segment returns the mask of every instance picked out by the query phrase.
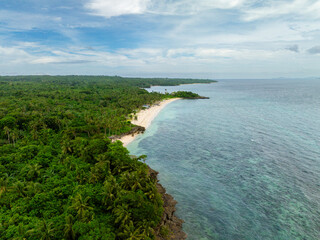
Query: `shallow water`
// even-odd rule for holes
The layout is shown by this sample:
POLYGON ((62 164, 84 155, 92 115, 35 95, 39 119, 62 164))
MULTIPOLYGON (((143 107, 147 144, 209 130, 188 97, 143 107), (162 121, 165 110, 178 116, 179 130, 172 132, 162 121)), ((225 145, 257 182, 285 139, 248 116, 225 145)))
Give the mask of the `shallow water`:
POLYGON ((224 240, 252 239, 289 240, 293 239, 316 240, 320 239, 320 80, 225 80, 214 84, 184 85, 176 87, 152 87, 153 91, 165 91, 190 90, 205 96, 210 96, 210 100, 179 100, 168 105, 158 116, 147 131, 128 146, 132 154, 148 154, 147 163, 159 172, 160 181, 178 202, 177 215, 185 220, 184 228, 189 240, 211 239, 224 240))

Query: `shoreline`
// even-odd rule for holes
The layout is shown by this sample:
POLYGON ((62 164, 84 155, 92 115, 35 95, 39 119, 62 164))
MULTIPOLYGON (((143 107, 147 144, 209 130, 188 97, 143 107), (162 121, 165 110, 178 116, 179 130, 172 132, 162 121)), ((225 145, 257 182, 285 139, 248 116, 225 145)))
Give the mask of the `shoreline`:
MULTIPOLYGON (((174 240, 185 240, 187 237, 187 233, 183 232, 182 225, 184 221, 175 215, 177 202, 171 195, 167 193, 165 188, 160 184, 158 178, 157 179, 158 172, 152 169, 148 166, 149 170, 149 174, 156 182, 156 187, 158 192, 161 196, 163 201, 163 205, 164 211, 162 216, 161 221, 158 226, 154 229, 155 233, 155 240, 165 240, 169 239, 174 240), (167 231, 168 236, 163 236, 163 230, 167 231)), ((130 143, 140 134, 151 125, 152 122, 162 109, 166 107, 170 103, 183 98, 170 98, 172 99, 167 99, 153 105, 146 109, 139 111, 136 115, 137 119, 130 122, 138 126, 134 128, 136 128, 133 132, 116 139, 121 141, 125 148, 130 143)))
MULTIPOLYGON (((164 107, 168 105, 170 103, 177 100, 182 99, 180 98, 170 98, 172 99, 167 99, 160 102, 151 106, 147 109, 141 110, 136 114, 137 118, 136 120, 131 120, 132 124, 134 124, 138 126, 140 126, 146 129, 151 125, 151 123, 164 107)), ((135 133, 133 134, 124 135, 116 140, 119 140, 122 142, 124 147, 125 147, 135 139, 139 133, 135 133)))

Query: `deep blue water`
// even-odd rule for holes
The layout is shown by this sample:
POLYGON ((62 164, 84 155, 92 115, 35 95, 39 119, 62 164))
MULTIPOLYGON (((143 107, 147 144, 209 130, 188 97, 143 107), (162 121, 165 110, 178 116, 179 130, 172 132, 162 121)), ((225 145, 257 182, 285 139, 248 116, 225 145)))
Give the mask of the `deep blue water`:
MULTIPOLYGON (((147 131, 128 146, 132 154, 148 154, 147 164, 159 172, 160 181, 178 202, 177 215, 185 220, 184 228, 189 240, 213 239, 222 240, 255 240, 259 239, 282 240, 320 240, 320 80, 225 80, 214 84, 183 85, 176 87, 165 87, 168 91, 189 90, 211 98, 207 100, 179 100, 168 105, 158 116, 147 131)), ((163 91, 164 87, 152 87, 153 91, 163 91)))

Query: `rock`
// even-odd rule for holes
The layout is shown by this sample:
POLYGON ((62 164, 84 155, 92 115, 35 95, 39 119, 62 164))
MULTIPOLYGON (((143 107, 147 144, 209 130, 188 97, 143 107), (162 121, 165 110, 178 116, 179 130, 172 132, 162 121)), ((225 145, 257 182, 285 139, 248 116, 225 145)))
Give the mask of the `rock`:
POLYGON ((136 134, 144 133, 145 129, 145 127, 140 126, 136 126, 134 127, 128 132, 124 133, 120 135, 114 135, 109 137, 109 139, 111 139, 113 141, 117 140, 124 136, 128 135, 132 135, 132 136, 136 134))
POLYGON ((158 172, 150 168, 149 169, 149 175, 154 179, 157 181, 156 186, 158 191, 162 196, 162 197, 164 204, 164 210, 161 222, 160 223, 155 230, 156 238, 156 240, 184 240, 187 238, 187 234, 183 232, 182 227, 182 225, 184 221, 175 216, 176 207, 177 201, 169 194, 167 194, 165 188, 159 183, 158 182, 157 178, 158 172), (160 232, 163 227, 167 228, 169 230, 170 234, 167 238, 162 237, 160 233, 160 232))

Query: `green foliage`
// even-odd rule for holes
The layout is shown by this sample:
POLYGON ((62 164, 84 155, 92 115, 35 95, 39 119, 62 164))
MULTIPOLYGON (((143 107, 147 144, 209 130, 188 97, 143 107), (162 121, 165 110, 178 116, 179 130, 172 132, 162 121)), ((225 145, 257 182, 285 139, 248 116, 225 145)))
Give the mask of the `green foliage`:
POLYGON ((165 239, 170 239, 170 231, 168 227, 166 226, 161 226, 160 231, 161 238, 162 237, 165 239))
POLYGON ((197 94, 189 91, 178 91, 176 92, 171 93, 171 96, 180 98, 193 99, 200 98, 202 97, 197 94))
POLYGON ((1 84, 0 95, 0 239, 61 240, 89 239, 153 239, 153 229, 160 221, 163 210, 161 197, 157 192, 155 181, 147 174, 148 169, 144 162, 147 156, 132 157, 119 141, 112 143, 109 137, 113 135, 128 132, 134 127, 131 123, 129 115, 135 112, 145 104, 152 104, 169 96, 157 93, 150 93, 140 87, 155 85, 171 85, 196 82, 210 82, 186 79, 126 79, 118 77, 107 77, 67 76, 63 77, 43 76, 18 76, 16 77, 0 77, 1 84))

